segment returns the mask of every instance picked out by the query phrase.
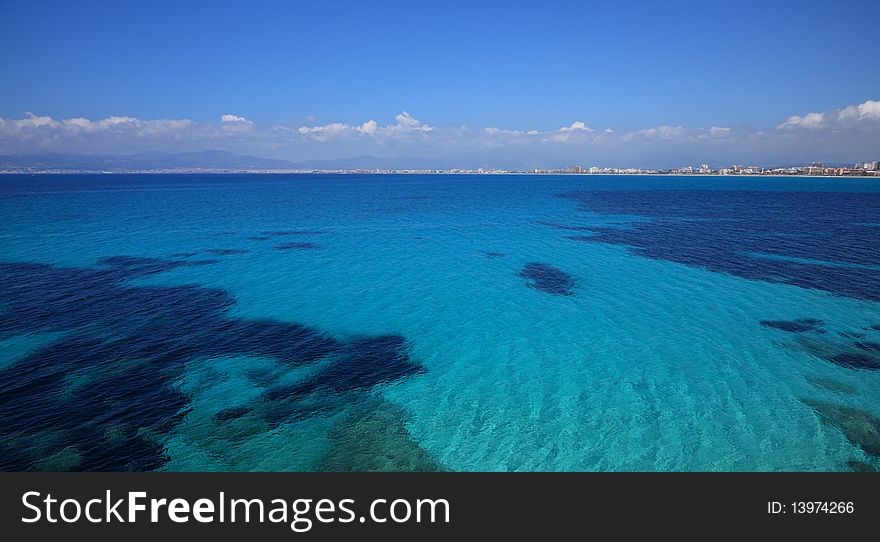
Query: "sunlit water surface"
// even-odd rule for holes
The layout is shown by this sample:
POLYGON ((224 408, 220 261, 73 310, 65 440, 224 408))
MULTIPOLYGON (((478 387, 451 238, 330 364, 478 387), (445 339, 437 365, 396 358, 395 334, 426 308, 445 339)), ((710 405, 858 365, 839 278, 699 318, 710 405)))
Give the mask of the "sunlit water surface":
POLYGON ((573 470, 584 471, 731 470, 859 470, 880 467, 880 180, 859 179, 564 176, 266 175, 0 176, 0 468, 67 470, 573 470))

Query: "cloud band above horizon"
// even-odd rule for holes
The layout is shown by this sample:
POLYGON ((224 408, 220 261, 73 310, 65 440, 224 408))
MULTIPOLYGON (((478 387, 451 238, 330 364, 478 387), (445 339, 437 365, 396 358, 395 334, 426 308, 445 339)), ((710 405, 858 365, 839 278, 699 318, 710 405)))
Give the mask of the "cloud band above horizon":
POLYGON ((259 124, 237 114, 223 113, 217 122, 198 122, 188 119, 141 119, 125 116, 111 116, 97 121, 81 117, 59 119, 27 112, 19 119, 0 119, 0 154, 78 153, 83 154, 128 154, 150 150, 167 151, 216 149, 294 160, 364 155, 435 157, 485 159, 485 165, 501 167, 537 167, 572 164, 626 167, 666 167, 689 164, 747 162, 765 165, 782 165, 817 160, 843 163, 880 158, 880 115, 880 101, 870 100, 836 110, 793 115, 768 130, 712 126, 707 128, 664 125, 620 132, 610 128, 596 128, 581 120, 550 130, 430 125, 403 111, 385 126, 372 119, 357 123, 308 124, 292 127, 281 124, 259 124))

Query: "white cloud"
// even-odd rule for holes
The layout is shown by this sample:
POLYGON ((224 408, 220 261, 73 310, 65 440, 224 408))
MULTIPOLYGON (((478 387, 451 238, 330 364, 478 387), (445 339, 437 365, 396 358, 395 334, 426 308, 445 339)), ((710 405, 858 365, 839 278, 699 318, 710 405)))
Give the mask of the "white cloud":
POLYGON ((10 120, 9 122, 13 127, 22 129, 33 128, 37 128, 45 126, 57 126, 58 123, 48 116, 38 116, 29 111, 25 113, 25 118, 17 120, 10 120))
POLYGON ((99 127, 105 128, 123 125, 138 124, 140 121, 136 118, 124 116, 112 116, 99 121, 98 120, 99 127))
POLYGON ((88 119, 81 117, 65 119, 63 123, 67 125, 87 130, 93 128, 93 123, 88 119))
POLYGON ((525 132, 518 130, 513 130, 501 129, 494 127, 487 127, 482 130, 484 134, 491 136, 512 136, 533 135, 541 133, 537 131, 533 131, 525 132))
POLYGON ((349 125, 341 123, 333 123, 328 125, 309 127, 301 127, 297 130, 300 134, 311 137, 319 141, 326 141, 340 136, 351 135, 352 131, 358 130, 349 125))
POLYGON ((144 121, 134 119, 133 125, 137 126, 141 134, 147 135, 150 134, 156 134, 180 132, 187 129, 192 125, 192 121, 188 119, 164 119, 144 121))
POLYGON ((877 121, 880 120, 880 101, 869 100, 857 106, 860 118, 869 119, 877 121))
POLYGON ((594 130, 581 121, 576 121, 571 124, 560 128, 554 132, 546 132, 547 137, 542 140, 545 142, 569 143, 582 142, 594 138, 590 135, 594 130))
POLYGON ((776 128, 782 130, 796 128, 801 128, 814 129, 820 127, 825 119, 825 115, 821 113, 808 113, 802 117, 795 115, 791 116, 784 122, 778 125, 776 128))
POLYGON ((170 146, 192 127, 193 123, 187 119, 164 119, 146 120, 125 116, 112 116, 97 120, 92 120, 82 117, 74 117, 60 120, 47 116, 39 116, 29 112, 21 119, 3 119, 0 123, 0 148, 8 152, 32 152, 49 150, 67 152, 81 152, 90 153, 114 151, 118 148, 128 148, 129 152, 141 151, 144 143, 161 143, 170 146))
POLYGON ((661 125, 661 126, 639 130, 635 134, 647 138, 666 140, 678 137, 684 135, 685 131, 683 127, 677 126, 661 125))
POLYGON ((105 131, 115 129, 127 128, 132 128, 145 125, 139 119, 125 116, 112 116, 96 121, 92 121, 82 117, 77 117, 56 121, 47 117, 41 117, 43 123, 41 126, 63 127, 73 131, 90 132, 105 131))
POLYGON ((232 137, 243 133, 250 132, 254 129, 254 123, 245 117, 232 114, 222 114, 220 118, 220 124, 227 136, 232 137))
POLYGON ((435 130, 435 128, 419 121, 411 116, 408 112, 405 111, 395 116, 396 123, 385 126, 379 126, 375 120, 369 120, 358 126, 345 123, 335 123, 319 126, 303 126, 298 129, 299 133, 318 141, 329 141, 337 139, 349 139, 361 136, 371 136, 380 141, 388 139, 406 137, 411 135, 426 134, 435 130))
POLYGON ((232 114, 222 114, 221 117, 221 123, 226 123, 253 124, 253 122, 243 117, 232 114))
POLYGON ((569 126, 563 127, 558 130, 561 132, 583 131, 587 131, 589 132, 593 130, 587 126, 584 122, 579 121, 575 121, 569 126))
POLYGON ((28 112, 16 119, 0 119, 0 154, 49 152, 94 153, 131 153, 149 150, 181 151, 215 149, 304 160, 370 154, 378 156, 452 156, 456 153, 491 156, 505 155, 523 164, 546 158, 545 165, 569 160, 604 162, 618 155, 624 165, 645 165, 650 160, 678 160, 691 155, 694 163, 721 162, 731 159, 754 161, 766 156, 769 162, 866 160, 875 159, 880 143, 880 101, 870 100, 833 111, 792 116, 767 133, 750 129, 713 126, 698 129, 667 125, 617 132, 610 128, 594 129, 579 120, 558 128, 545 130, 490 127, 471 129, 466 126, 434 126, 423 122, 404 110, 385 126, 372 119, 359 123, 334 122, 321 125, 289 126, 255 123, 241 116, 227 113, 211 122, 194 122, 188 119, 143 119, 121 115, 92 120, 82 117, 59 119, 28 112))
POLYGON ((376 120, 370 120, 363 123, 358 129, 362 133, 366 134, 371 135, 375 134, 378 126, 376 120))
POLYGON ((876 121, 880 121, 880 101, 868 100, 860 104, 851 106, 841 110, 838 115, 838 120, 845 122, 876 121))
POLYGON ((805 129, 812 130, 823 129, 844 130, 854 128, 876 127, 876 123, 880 123, 880 101, 868 100, 863 103, 824 113, 809 113, 803 116, 793 115, 777 126, 777 130, 790 130, 805 129))
POLYGON ((414 131, 415 132, 429 132, 434 130, 434 128, 428 125, 422 123, 414 118, 408 113, 408 112, 404 111, 394 117, 398 124, 388 126, 387 129, 395 131, 406 132, 414 131))
POLYGON ((112 116, 95 121, 80 117, 58 120, 48 116, 40 116, 27 112, 23 119, 4 119, 0 126, 4 128, 7 135, 16 133, 20 134, 67 135, 78 135, 102 132, 124 132, 145 134, 179 130, 189 127, 192 121, 186 119, 173 119, 141 120, 133 117, 123 116, 112 116))

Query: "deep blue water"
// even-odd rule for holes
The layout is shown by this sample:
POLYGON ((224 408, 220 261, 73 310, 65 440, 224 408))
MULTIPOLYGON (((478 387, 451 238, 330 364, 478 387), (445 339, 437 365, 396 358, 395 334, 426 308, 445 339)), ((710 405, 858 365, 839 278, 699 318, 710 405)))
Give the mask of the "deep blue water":
POLYGON ((880 182, 869 179, 557 176, 0 175, 0 470, 848 470, 880 467, 880 182))

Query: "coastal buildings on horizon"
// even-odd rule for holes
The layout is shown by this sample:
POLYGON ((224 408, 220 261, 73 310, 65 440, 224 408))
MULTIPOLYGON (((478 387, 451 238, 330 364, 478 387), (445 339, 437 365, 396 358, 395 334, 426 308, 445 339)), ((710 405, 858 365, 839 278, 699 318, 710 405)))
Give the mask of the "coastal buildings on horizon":
POLYGON ((880 177, 880 160, 872 160, 854 164, 850 167, 813 162, 809 165, 782 167, 767 167, 735 164, 720 168, 713 168, 706 164, 676 168, 626 168, 569 166, 562 168, 507 169, 503 168, 349 168, 219 167, 201 166, 197 167, 113 168, 82 168, 35 166, 0 166, 0 174, 149 174, 247 173, 252 174, 475 174, 566 175, 701 175, 736 176, 740 175, 854 177, 880 177))

